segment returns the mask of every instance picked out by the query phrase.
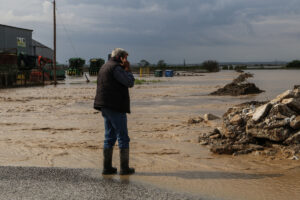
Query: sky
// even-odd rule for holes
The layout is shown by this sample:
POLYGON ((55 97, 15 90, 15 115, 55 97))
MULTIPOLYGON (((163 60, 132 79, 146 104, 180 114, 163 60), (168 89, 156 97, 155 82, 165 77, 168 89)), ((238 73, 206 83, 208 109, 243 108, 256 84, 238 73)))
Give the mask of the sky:
MULTIPOLYGON (((201 63, 206 60, 216 60, 220 62, 289 61, 300 58, 300 0, 294 0, 154 0, 56 0, 57 8, 57 60, 64 65, 70 57, 83 57, 87 62, 91 58, 98 57, 106 59, 108 54, 116 47, 125 48, 129 53, 129 60, 133 63, 137 63, 143 59, 155 64, 161 59, 170 64, 181 64, 184 60, 188 64, 201 63)), ((0 0, 0 24, 32 29, 34 39, 52 48, 53 44, 53 19, 52 0, 0 0)))

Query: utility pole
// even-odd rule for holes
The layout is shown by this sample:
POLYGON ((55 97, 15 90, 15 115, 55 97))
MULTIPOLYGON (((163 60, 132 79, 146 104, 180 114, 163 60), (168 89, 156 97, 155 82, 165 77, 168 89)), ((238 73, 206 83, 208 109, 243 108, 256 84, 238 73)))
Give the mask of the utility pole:
POLYGON ((53 25, 54 25, 53 29, 54 33, 53 36, 54 34, 54 48, 53 63, 53 68, 54 72, 53 70, 54 80, 54 85, 58 84, 57 83, 56 76, 56 4, 55 0, 53 0, 53 16, 54 20, 53 25))

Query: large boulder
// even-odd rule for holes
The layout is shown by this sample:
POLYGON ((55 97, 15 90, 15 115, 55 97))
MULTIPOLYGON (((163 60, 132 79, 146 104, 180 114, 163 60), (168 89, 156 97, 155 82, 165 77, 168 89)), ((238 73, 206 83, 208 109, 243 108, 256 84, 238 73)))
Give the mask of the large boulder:
POLYGON ((285 99, 281 102, 291 108, 292 110, 300 114, 300 98, 288 98, 290 99, 285 99))
POLYGON ((273 117, 282 118, 292 117, 293 115, 297 115, 297 113, 291 109, 289 107, 287 104, 279 103, 277 104, 275 104, 270 111, 269 116, 275 118, 273 117))
POLYGON ((239 114, 237 114, 233 116, 230 120, 230 124, 235 125, 240 125, 238 126, 242 125, 244 120, 243 119, 241 115, 239 114))
POLYGON ((257 122, 266 116, 272 107, 272 104, 271 103, 267 103, 267 104, 261 106, 257 108, 253 115, 252 120, 255 122, 257 122))
POLYGON ((210 113, 207 113, 206 115, 205 113, 203 117, 205 121, 216 120, 216 119, 220 119, 221 118, 217 116, 210 113))
POLYGON ((265 122, 262 122, 257 124, 253 123, 247 123, 246 129, 246 133, 252 136, 253 137, 258 138, 267 139, 271 141, 277 142, 281 142, 288 138, 290 134, 290 130, 284 127, 271 128, 267 126, 265 122))
POLYGON ((294 92, 292 90, 288 90, 283 93, 279 95, 274 99, 270 101, 270 103, 275 104, 280 102, 284 99, 294 97, 294 92))

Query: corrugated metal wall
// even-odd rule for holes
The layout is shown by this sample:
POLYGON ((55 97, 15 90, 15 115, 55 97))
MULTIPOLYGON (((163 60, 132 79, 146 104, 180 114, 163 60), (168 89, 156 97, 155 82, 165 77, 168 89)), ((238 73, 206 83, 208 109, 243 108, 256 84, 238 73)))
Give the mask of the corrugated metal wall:
POLYGON ((32 40, 32 30, 23 29, 2 25, 0 25, 0 50, 3 49, 18 49, 18 53, 23 53, 29 55, 33 55, 32 40))
POLYGON ((33 54, 37 56, 40 56, 45 57, 49 59, 53 59, 54 51, 48 47, 34 40, 33 41, 33 54))

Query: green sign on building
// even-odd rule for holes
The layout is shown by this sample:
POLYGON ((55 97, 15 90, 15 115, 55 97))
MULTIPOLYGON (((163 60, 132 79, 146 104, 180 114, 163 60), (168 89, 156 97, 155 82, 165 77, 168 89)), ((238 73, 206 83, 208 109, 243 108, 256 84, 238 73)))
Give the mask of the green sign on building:
POLYGON ((26 45, 26 39, 21 37, 17 37, 17 46, 20 47, 24 47, 25 49, 26 45))

